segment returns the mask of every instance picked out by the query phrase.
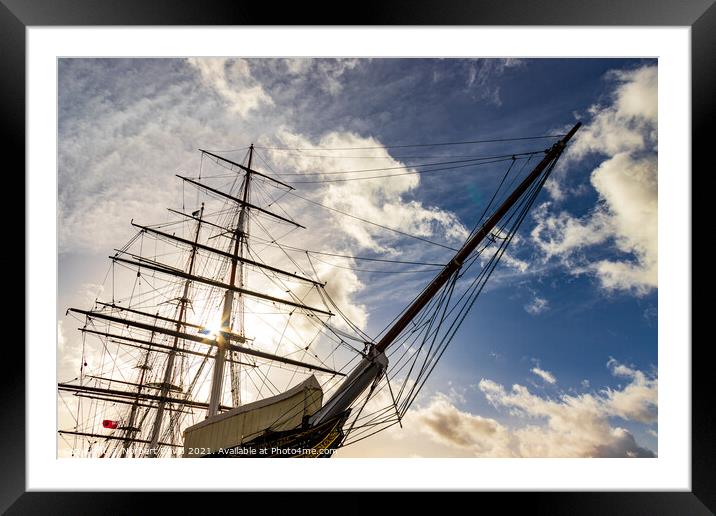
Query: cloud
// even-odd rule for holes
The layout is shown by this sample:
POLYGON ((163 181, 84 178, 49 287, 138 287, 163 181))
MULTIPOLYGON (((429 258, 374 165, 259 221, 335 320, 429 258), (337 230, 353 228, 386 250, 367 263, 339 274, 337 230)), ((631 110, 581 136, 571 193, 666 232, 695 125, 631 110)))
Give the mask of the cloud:
POLYGON ((475 97, 499 106, 503 103, 500 94, 500 86, 494 81, 504 74, 508 69, 525 66, 525 62, 521 60, 509 58, 507 59, 481 59, 471 60, 467 62, 467 72, 466 87, 475 97))
POLYGON ((64 320, 58 320, 57 325, 58 354, 62 355, 66 344, 66 338, 64 334, 64 320))
POLYGON ((460 410, 453 405, 447 397, 437 394, 431 401, 427 407, 417 410, 410 414, 410 420, 405 422, 406 426, 413 423, 423 432, 439 443, 458 448, 468 449, 477 456, 508 457, 514 455, 509 446, 510 436, 505 426, 493 419, 483 417, 460 410))
MULTIPOLYGON (((321 263, 317 263, 316 268, 319 278, 326 283, 325 290, 349 320, 361 328, 366 329, 368 320, 368 311, 366 306, 355 302, 355 296, 364 289, 364 285, 353 270, 336 267, 321 263)), ((334 322, 340 326, 342 318, 334 322)), ((346 263, 355 263, 346 259, 346 263)))
POLYGON ((338 96, 343 90, 346 83, 346 74, 360 67, 362 63, 367 63, 371 59, 339 58, 307 58, 300 57, 296 58, 254 60, 252 64, 255 64, 269 74, 258 74, 265 80, 272 93, 276 93, 275 102, 280 103, 282 99, 281 93, 304 94, 306 90, 310 91, 317 90, 322 97, 326 93, 333 97, 338 96))
MULTIPOLYGON (((57 320, 57 372, 59 381, 64 381, 78 376, 82 363, 85 362, 93 367, 99 366, 101 362, 100 358, 105 351, 92 346, 84 346, 82 334, 75 329, 84 325, 84 317, 77 314, 68 314, 70 316, 57 320)), ((75 291, 68 295, 68 304, 61 308, 75 307, 86 309, 91 308, 104 291, 104 285, 89 283, 84 283, 79 285, 75 291)))
POLYGON ((657 167, 655 158, 634 159, 629 155, 621 153, 603 163, 593 173, 592 182, 608 205, 610 220, 615 232, 615 243, 620 252, 633 254, 634 259, 630 261, 602 260, 595 264, 596 272, 604 287, 610 290, 633 290, 641 296, 658 286, 657 167))
POLYGON ((310 58, 290 58, 288 59, 284 59, 283 61, 286 66, 287 70, 290 75, 302 75, 306 73, 311 68, 313 60, 310 58))
MULTIPOLYGON (((192 64, 184 60, 60 60, 59 108, 61 113, 58 137, 58 224, 60 252, 105 252, 127 240, 134 233, 128 221, 134 216, 139 222, 167 220, 166 207, 179 207, 184 197, 181 183, 173 174, 198 169, 199 159, 196 147, 235 146, 236 139, 253 130, 242 114, 257 114, 250 101, 235 109, 228 109, 223 95, 207 95, 206 85, 215 77, 221 83, 220 73, 227 77, 248 73, 237 64, 221 66, 217 60, 192 64), (204 71, 197 73, 197 65, 204 71)), ((225 88, 236 87, 237 99, 243 94, 239 83, 227 83, 225 88)))
POLYGON ((88 306, 92 304, 101 296, 105 289, 104 285, 92 283, 83 283, 80 287, 78 294, 83 297, 83 306, 88 306))
POLYGON ((591 153, 598 153, 611 156, 621 153, 630 153, 655 150, 657 139, 658 80, 657 65, 630 70, 612 70, 605 78, 615 85, 609 97, 609 104, 605 106, 597 105, 590 106, 589 113, 591 120, 577 134, 570 150, 570 160, 579 159, 591 153))
MULTIPOLYGON (((500 258, 500 262, 505 265, 520 273, 526 272, 530 267, 530 263, 525 260, 516 257, 513 253, 518 252, 523 245, 523 238, 518 234, 514 234, 510 243, 509 251, 505 251, 500 258)), ((495 244, 492 244, 485 247, 484 251, 480 254, 480 263, 484 266, 490 261, 492 256, 498 251, 499 247, 495 244)), ((499 281, 499 276, 497 276, 494 282, 499 281)))
POLYGON ((548 300, 537 296, 535 296, 533 300, 529 303, 524 306, 524 308, 529 314, 534 315, 538 315, 544 312, 549 309, 549 304, 548 300))
POLYGON ((624 364, 620 363, 611 356, 607 363, 607 367, 611 370, 611 373, 615 376, 620 376, 629 378, 634 377, 639 373, 635 370, 629 367, 624 364))
POLYGON ((343 86, 340 79, 348 71, 357 67, 360 62, 358 59, 329 59, 325 60, 321 60, 317 62, 317 69, 322 89, 330 94, 335 96, 342 90, 343 86))
POLYGON ((249 62, 244 59, 210 58, 189 58, 186 62, 197 70, 204 85, 212 89, 228 103, 230 109, 245 117, 252 111, 263 105, 273 105, 273 99, 253 77, 250 70, 249 62))
MULTIPOLYGON (((642 297, 658 287, 658 198, 656 144, 656 102, 657 96, 656 65, 629 71, 614 71, 607 76, 617 83, 608 106, 591 106, 592 121, 578 132, 566 158, 568 167, 590 154, 608 155, 591 173, 590 183, 599 197, 596 206, 586 215, 579 217, 565 211, 556 211, 552 202, 543 203, 532 213, 536 224, 531 233, 532 239, 547 260, 555 256, 575 274, 587 273, 596 276, 605 291, 624 291, 642 297), (622 256, 618 259, 588 259, 578 251, 597 245, 612 245, 622 256)), ((560 200, 561 190, 553 184, 553 196, 560 200)))
POLYGON ((631 382, 621 390, 606 389, 604 393, 606 410, 612 415, 625 419, 649 424, 657 422, 657 402, 658 386, 656 378, 651 378, 641 371, 629 367, 611 358, 607 364, 614 376, 628 378, 631 382))
POLYGON ((538 367, 532 367, 531 372, 538 376, 548 384, 555 384, 556 380, 555 376, 550 372, 542 369, 538 367))
MULTIPOLYGON (((544 398, 533 394, 524 386, 514 384, 510 390, 488 379, 481 379, 479 388, 490 402, 497 408, 506 408, 514 416, 528 421, 541 420, 546 423, 539 425, 531 423, 511 430, 515 439, 514 450, 518 456, 567 457, 653 457, 653 452, 638 445, 629 430, 610 424, 611 417, 643 423, 656 422, 656 379, 648 377, 641 371, 633 371, 632 381, 622 389, 608 389, 596 394, 584 394, 575 396, 564 394, 557 399, 544 398)), ((612 363, 612 372, 620 364, 612 363)))
MULTIPOLYGON (((60 132, 58 225, 60 253, 68 253, 65 263, 73 263, 74 253, 100 253, 100 261, 136 233, 129 223, 132 218, 140 224, 177 219, 166 212, 166 207, 193 209, 197 197, 195 191, 174 177, 175 173, 192 176, 202 169, 206 175, 228 172, 205 159, 201 163, 196 148, 233 148, 239 142, 251 142, 249 135, 273 134, 273 127, 284 119, 272 114, 268 125, 264 119, 274 102, 243 60, 200 59, 196 60, 131 61, 127 66, 115 60, 62 63, 60 103, 64 112, 60 132), (89 89, 80 99, 69 93, 89 89), (120 74, 122 65, 131 69, 120 74)), ((291 353, 294 358, 315 362, 314 353, 327 356, 325 339, 314 343, 317 324, 295 315, 286 331, 266 314, 266 306, 247 300, 251 312, 245 317, 258 346, 267 351, 291 353)), ((353 270, 316 263, 315 268, 327 291, 350 321, 365 330, 368 323, 368 309, 354 299, 364 286, 353 270)), ((63 380, 77 376, 82 355, 82 335, 73 328, 69 332, 63 316, 58 323, 59 342, 58 373, 63 380)), ((315 216, 310 235, 297 236, 294 245, 314 250, 335 251, 331 219, 315 216)), ((100 285, 78 285, 69 276, 59 301, 60 306, 88 308, 98 296, 105 302, 100 285)), ((247 271, 246 278, 252 288, 287 298, 286 290, 255 271, 247 271)), ((105 351, 96 339, 88 339, 86 358, 89 370, 99 371, 101 353, 116 354, 113 345, 105 351)), ((136 274, 125 282, 127 271, 117 267, 117 299, 130 295, 121 288, 134 285, 136 274)), ((324 307, 317 293, 292 285, 303 301, 312 306, 324 307)), ((197 300, 190 317, 203 324, 203 300, 197 300)), ((244 381, 244 400, 256 395, 256 388, 244 381)), ((278 370, 273 377, 289 384, 291 376, 278 370)), ((331 319, 332 326, 348 329, 340 317, 331 319)), ((147 274, 141 277, 141 287, 156 281, 147 274)), ((124 361, 136 360, 136 353, 126 353, 126 347, 122 354, 124 361)), ((301 256, 295 258, 307 272, 312 270, 301 256)), ((169 262, 178 256, 175 250, 160 259, 169 262)), ((285 205, 293 214, 295 206, 286 201, 285 205)), ((281 258, 286 264, 286 256, 271 256, 270 260, 281 258)), ((338 265, 355 266, 350 260, 338 265)), ((331 359, 342 358, 339 351, 331 359)), ((133 371, 134 362, 125 369, 133 371)), ((214 304, 205 310, 216 310, 214 304)))

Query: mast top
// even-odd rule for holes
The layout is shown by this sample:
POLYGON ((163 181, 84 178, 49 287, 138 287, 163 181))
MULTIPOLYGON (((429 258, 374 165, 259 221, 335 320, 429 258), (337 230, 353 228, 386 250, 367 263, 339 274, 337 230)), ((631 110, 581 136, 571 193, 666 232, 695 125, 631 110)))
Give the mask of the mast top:
MULTIPOLYGON (((265 214, 277 219, 304 229, 306 227, 292 220, 245 201, 237 198, 222 191, 208 186, 202 183, 193 180, 187 177, 176 174, 177 177, 200 188, 224 198, 231 200, 241 206, 246 206, 246 207, 265 214)), ((251 173, 260 174, 252 170, 251 173)))
MULTIPOLYGON (((290 185, 285 183, 265 174, 259 172, 254 169, 252 169, 250 163, 249 166, 242 165, 226 158, 206 150, 200 148, 199 151, 215 158, 237 167, 247 172, 261 177, 291 190, 296 189, 290 185)), ((252 143, 249 148, 252 154, 254 150, 254 146, 252 143)))

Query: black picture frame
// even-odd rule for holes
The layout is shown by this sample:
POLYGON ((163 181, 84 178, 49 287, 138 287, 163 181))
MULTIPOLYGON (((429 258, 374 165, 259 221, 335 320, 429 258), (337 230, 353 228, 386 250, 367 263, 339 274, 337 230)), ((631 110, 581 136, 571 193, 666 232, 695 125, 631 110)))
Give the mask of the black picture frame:
MULTIPOLYGON (((713 0, 603 0, 598 2, 583 0, 497 0, 462 2, 457 0, 397 1, 365 1, 349 15, 339 16, 336 2, 286 3, 279 8, 269 3, 232 1, 150 0, 0 0, 0 94, 3 155, 17 158, 16 170, 24 170, 25 126, 25 29, 29 26, 144 25, 280 25, 288 24, 325 25, 554 25, 687 26, 691 27, 692 103, 692 169, 707 173, 713 168, 706 165, 709 131, 716 89, 716 7, 713 0)), ((710 338, 692 342, 692 492, 628 492, 479 494, 498 502, 504 511, 526 503, 532 511, 556 514, 710 514, 716 510, 716 453, 714 445, 714 410, 709 398, 715 387, 707 352, 710 338)), ((229 502, 230 493, 188 497, 186 493, 116 493, 25 492, 25 353, 15 342, 5 341, 2 380, 4 418, 0 418, 2 455, 0 509, 11 514, 58 514, 137 513, 149 509, 147 497, 160 498, 163 512, 191 513, 229 502)), ((295 494, 282 500, 272 496, 272 512, 313 505, 295 494)), ((265 503, 258 494, 242 494, 242 504, 265 503)), ((420 504, 421 494, 411 498, 420 504)))

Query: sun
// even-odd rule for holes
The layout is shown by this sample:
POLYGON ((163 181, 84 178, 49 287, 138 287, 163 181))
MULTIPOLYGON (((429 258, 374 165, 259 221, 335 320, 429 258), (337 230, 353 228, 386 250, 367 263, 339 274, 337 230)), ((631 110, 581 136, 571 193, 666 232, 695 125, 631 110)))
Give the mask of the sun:
POLYGON ((209 320, 202 330, 198 332, 211 338, 215 338, 222 330, 221 320, 220 315, 216 312, 209 320))

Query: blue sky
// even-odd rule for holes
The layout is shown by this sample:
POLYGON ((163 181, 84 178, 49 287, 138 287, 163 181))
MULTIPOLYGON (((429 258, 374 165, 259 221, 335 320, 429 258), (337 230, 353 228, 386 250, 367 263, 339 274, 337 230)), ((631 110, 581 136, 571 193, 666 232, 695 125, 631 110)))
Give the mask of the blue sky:
MULTIPOLYGON (((646 456, 657 452, 656 399, 657 388, 656 121, 656 61, 639 59, 349 59, 345 60, 119 59, 64 59, 59 61, 59 273, 60 375, 71 375, 76 335, 63 325, 65 307, 90 304, 106 271, 106 256, 131 236, 130 218, 151 222, 165 220, 164 206, 174 206, 181 190, 172 175, 198 167, 198 148, 216 149, 240 161, 245 151, 231 152, 254 142, 263 147, 334 147, 446 142, 562 133, 579 119, 585 124, 520 230, 520 239, 510 251, 513 263, 503 263, 433 374, 404 431, 394 429, 340 453, 361 456, 646 456)), ((466 167, 446 173, 328 185, 300 184, 299 193, 372 220, 454 246, 460 243, 459 227, 471 229, 504 170, 504 163, 478 171, 466 167)), ((432 274, 336 273, 335 282, 348 309, 374 335, 432 274)), ((384 256, 445 262, 447 251, 337 217, 323 223, 331 230, 309 244, 364 256, 384 256)), ((473 154, 504 154, 543 149, 544 142, 534 141, 385 150, 397 163, 414 164, 473 154)), ((272 169, 296 174, 371 167, 364 159, 332 160, 265 149, 260 151, 272 169)), ((289 202, 286 210, 311 228, 319 214, 296 202, 289 202)))

